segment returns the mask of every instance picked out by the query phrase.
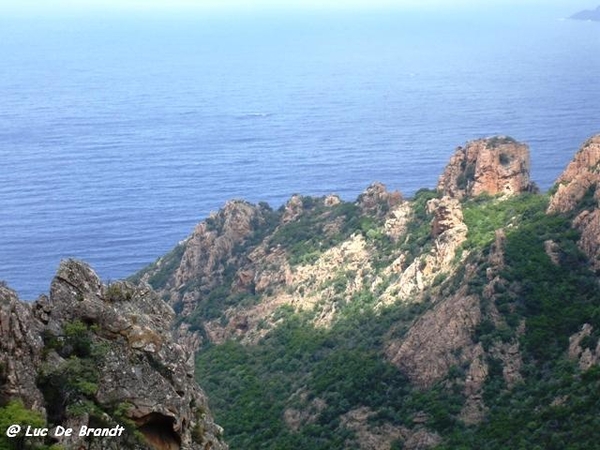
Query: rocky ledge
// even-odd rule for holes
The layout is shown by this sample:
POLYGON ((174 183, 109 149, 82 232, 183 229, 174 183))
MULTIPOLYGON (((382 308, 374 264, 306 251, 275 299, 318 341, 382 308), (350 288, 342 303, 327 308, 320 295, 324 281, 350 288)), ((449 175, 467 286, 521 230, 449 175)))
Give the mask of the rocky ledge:
POLYGON ((56 439, 63 448, 110 449, 201 449, 224 450, 228 448, 221 439, 222 429, 213 422, 204 393, 194 381, 194 357, 189 350, 176 342, 171 332, 175 312, 146 285, 134 286, 126 281, 104 285, 90 267, 74 259, 62 262, 52 283, 49 297, 41 296, 33 305, 20 302, 14 292, 5 286, 0 287, 0 407, 13 399, 21 400, 25 407, 38 412, 47 422, 49 427, 61 426, 79 430, 83 427, 124 427, 125 431, 120 437, 100 438, 73 436, 56 439))

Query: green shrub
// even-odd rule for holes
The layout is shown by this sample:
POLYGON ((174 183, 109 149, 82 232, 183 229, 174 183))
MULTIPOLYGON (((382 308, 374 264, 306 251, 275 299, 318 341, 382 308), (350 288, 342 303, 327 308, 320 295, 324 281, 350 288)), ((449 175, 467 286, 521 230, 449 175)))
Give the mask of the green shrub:
POLYGON ((24 431, 25 427, 30 426, 34 428, 46 427, 46 423, 41 413, 26 408, 20 400, 12 400, 6 405, 0 408, 0 450, 43 449, 47 448, 44 444, 42 438, 24 437, 24 431), (7 437, 5 433, 9 426, 15 424, 20 425, 23 431, 18 436, 11 438, 7 437))
POLYGON ((496 230, 510 226, 515 227, 522 223, 544 216, 548 201, 546 196, 534 194, 522 194, 517 196, 506 198, 492 198, 488 196, 482 196, 466 201, 463 206, 463 217, 468 229, 467 240, 465 246, 469 249, 484 249, 494 241, 496 230))

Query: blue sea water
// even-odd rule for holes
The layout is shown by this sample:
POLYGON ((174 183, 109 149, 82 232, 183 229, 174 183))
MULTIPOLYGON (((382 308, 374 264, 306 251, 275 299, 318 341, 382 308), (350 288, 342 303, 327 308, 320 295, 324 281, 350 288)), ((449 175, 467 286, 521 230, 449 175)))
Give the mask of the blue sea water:
POLYGON ((351 201, 374 180, 409 196, 422 187, 433 187, 455 147, 475 138, 506 133, 530 145, 534 180, 547 190, 585 139, 600 131, 600 90, 597 80, 600 71, 599 24, 560 20, 560 16, 489 18, 491 17, 381 13, 375 14, 197 17, 0 20, 0 276, 26 300, 46 291, 61 258, 76 257, 88 261, 105 280, 127 277, 166 252, 191 232, 195 224, 233 197, 266 202, 277 208, 293 193, 322 195, 334 192, 351 201))

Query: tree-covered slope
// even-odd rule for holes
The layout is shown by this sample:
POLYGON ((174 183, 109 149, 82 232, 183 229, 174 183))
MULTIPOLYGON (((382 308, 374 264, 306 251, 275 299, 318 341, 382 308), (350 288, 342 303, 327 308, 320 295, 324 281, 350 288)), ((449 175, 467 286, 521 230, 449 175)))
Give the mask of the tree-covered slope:
POLYGON ((529 157, 526 146, 508 137, 497 137, 470 142, 454 153, 435 190, 422 190, 409 200, 375 183, 354 202, 344 202, 334 196, 315 198, 295 196, 278 211, 240 201, 231 202, 196 228, 176 249, 134 278, 151 283, 178 313, 178 336, 197 348, 196 374, 211 400, 211 407, 232 449, 320 449, 595 448, 600 437, 599 427, 600 289, 598 282, 600 236, 600 137, 587 141, 549 194, 539 194, 529 179, 529 157))

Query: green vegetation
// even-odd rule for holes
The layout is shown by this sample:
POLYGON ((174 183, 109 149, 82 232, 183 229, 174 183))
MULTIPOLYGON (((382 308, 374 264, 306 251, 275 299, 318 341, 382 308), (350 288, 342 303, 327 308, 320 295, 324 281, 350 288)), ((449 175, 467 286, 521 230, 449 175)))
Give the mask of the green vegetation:
POLYGON ((501 145, 512 144, 514 144, 518 142, 513 138, 509 136, 495 136, 488 139, 487 138, 487 143, 489 147, 495 148, 501 145))
POLYGON ((576 245, 580 234, 571 227, 570 221, 561 216, 541 216, 508 233, 505 252, 506 266, 503 276, 510 282, 517 282, 519 286, 514 295, 515 312, 527 320, 527 330, 523 342, 531 357, 539 361, 550 361, 556 359, 567 347, 569 335, 573 334, 585 322, 592 324, 597 329, 600 325, 600 291, 597 280, 587 267, 587 261, 576 245), (552 262, 544 247, 545 241, 552 241, 560 247, 559 265, 552 262))
POLYGON ((108 283, 105 294, 105 296, 109 301, 114 302, 123 302, 132 300, 133 297, 134 289, 127 286, 127 284, 123 282, 115 282, 113 283, 108 283))
POLYGON ((17 424, 23 428, 29 426, 36 428, 45 427, 46 423, 41 413, 25 408, 21 401, 12 401, 0 408, 0 450, 44 450, 49 448, 43 444, 43 438, 33 438, 25 437, 22 431, 19 436, 12 438, 8 438, 5 433, 9 426, 17 424))
POLYGON ((208 394, 218 421, 225 429, 225 438, 232 448, 256 449, 261 448, 330 449, 347 448, 355 434, 340 423, 340 416, 358 407, 367 406, 377 412, 372 425, 389 422, 398 425, 410 426, 415 415, 425 407, 430 413, 430 427, 445 431, 456 422, 455 416, 462 406, 463 399, 461 394, 440 385, 425 393, 412 388, 404 375, 384 359, 383 352, 385 334, 394 326, 396 335, 401 335, 424 308, 421 304, 391 307, 378 314, 372 310, 373 298, 371 294, 363 293, 341 305, 343 318, 330 329, 314 328, 310 314, 292 314, 288 311, 286 320, 257 345, 245 345, 232 341, 216 346, 207 347, 197 355, 197 376, 208 394), (311 404, 316 398, 323 402, 323 409, 314 413, 314 419, 302 424, 298 432, 292 431, 284 420, 284 412, 288 409, 311 412, 311 404))
POLYGON ((63 330, 63 335, 57 336, 46 334, 45 338, 46 354, 51 350, 55 350, 64 360, 58 365, 51 363, 46 364, 39 375, 38 382, 48 406, 48 419, 50 423, 61 423, 65 416, 67 404, 72 408, 71 412, 89 413, 94 412, 96 408, 93 402, 93 397, 98 388, 98 373, 97 366, 102 363, 102 359, 107 351, 106 345, 95 340, 89 326, 78 320, 64 325, 63 330))
POLYGON ((577 246, 578 232, 572 228, 569 217, 543 214, 544 204, 537 204, 535 198, 520 197, 510 201, 510 211, 518 211, 516 224, 503 207, 499 212, 498 205, 485 208, 489 218, 481 222, 476 238, 472 239, 472 245, 484 245, 489 242, 492 225, 509 219, 512 226, 505 225, 506 239, 504 252, 505 266, 500 275, 504 281, 495 285, 495 305, 507 325, 496 328, 490 320, 483 320, 476 335, 486 349, 499 342, 519 342, 524 364, 521 372, 525 380, 511 391, 507 390, 503 377, 501 361, 488 357, 489 375, 485 385, 484 398, 489 408, 488 418, 479 426, 467 428, 448 436, 443 449, 476 448, 503 449, 507 448, 578 449, 596 448, 600 433, 598 423, 600 408, 597 397, 600 380, 600 371, 597 366, 583 373, 566 357, 570 337, 586 322, 594 326, 594 334, 582 342, 582 346, 596 346, 600 324, 600 290, 597 279, 589 269, 587 261, 577 246), (556 245, 558 262, 554 262, 546 251, 545 243, 550 241, 556 245), (520 335, 517 330, 522 320, 526 322, 525 333, 520 335))
POLYGON ((464 246, 468 249, 483 249, 494 241, 496 230, 514 228, 523 223, 537 220, 544 216, 548 201, 545 196, 527 193, 507 198, 496 198, 484 195, 466 201, 463 205, 463 216, 468 229, 467 241, 464 246))
MULTIPOLYGON (((480 325, 478 333, 479 339, 488 344, 497 339, 506 343, 514 337, 521 318, 527 321, 526 333, 520 339, 530 358, 542 361, 555 360, 565 351, 568 337, 586 322, 596 327, 600 326, 600 290, 594 274, 589 270, 586 258, 577 247, 578 233, 572 226, 568 217, 560 215, 545 215, 547 200, 542 196, 527 194, 501 201, 490 199, 476 199, 465 203, 464 216, 469 229, 467 248, 483 250, 488 249, 494 238, 494 231, 503 227, 506 237, 504 248, 505 266, 501 273, 502 282, 495 284, 495 306, 504 318, 510 329, 496 328, 485 319, 480 325), (546 242, 551 242, 558 248, 557 263, 553 262, 546 250, 546 242)), ((470 282, 472 292, 479 293, 486 282, 485 266, 480 259, 478 273, 470 282)))
POLYGON ((147 271, 154 271, 153 275, 148 279, 149 284, 155 289, 165 288, 169 278, 177 267, 178 267, 184 254, 185 246, 180 243, 172 250, 143 271, 133 276, 130 280, 135 283, 140 281, 143 274, 147 271))
MULTIPOLYGON (((583 373, 566 356, 568 338, 587 322, 594 327, 593 335, 581 341, 584 348, 594 349, 600 333, 600 288, 577 244, 579 233, 571 227, 571 216, 546 215, 548 196, 525 194, 505 199, 483 196, 463 202, 463 215, 469 231, 464 247, 470 253, 465 262, 455 273, 436 275, 433 286, 446 298, 466 283, 470 293, 481 297, 482 319, 472 338, 487 351, 488 376, 482 392, 488 414, 482 424, 466 426, 459 418, 464 402, 464 382, 469 365, 453 366, 445 380, 428 389, 419 390, 383 355, 389 338, 402 338, 414 322, 431 306, 426 302, 435 295, 426 295, 424 303, 396 305, 375 311, 378 293, 366 290, 345 297, 347 282, 357 274, 339 269, 322 288, 332 289, 338 319, 328 328, 315 328, 313 320, 318 310, 298 313, 286 305, 277 312, 278 325, 256 344, 246 345, 233 341, 207 346, 197 356, 197 376, 210 398, 217 422, 225 427, 225 439, 233 448, 256 449, 332 449, 353 448, 357 434, 343 425, 343 415, 364 406, 375 412, 369 419, 368 427, 387 425, 415 428, 415 418, 444 439, 439 449, 505 448, 530 449, 596 448, 600 436, 598 390, 600 386, 600 369, 595 367, 583 373), (524 380, 509 390, 504 379, 504 364, 491 350, 503 343, 518 343, 523 361, 520 373, 524 380), (494 285, 490 285, 488 256, 498 229, 504 229, 504 264, 494 285), (546 252, 551 240, 555 254, 546 252), (295 421, 296 431, 285 421, 295 421)), ((381 233, 382 223, 361 215, 355 205, 345 203, 327 208, 314 199, 306 200, 304 217, 277 229, 270 243, 286 248, 294 265, 314 261, 322 252, 356 232, 363 232, 375 254, 375 276, 402 252, 406 257, 404 265, 431 249, 431 215, 427 213, 426 203, 439 195, 436 191, 420 190, 413 199, 413 213, 404 236, 395 243, 381 233)), ((218 317, 218 309, 199 313, 194 320, 218 317)), ((595 205, 589 192, 579 206, 586 209, 595 205)), ((225 291, 215 290, 214 301, 229 301, 225 291)), ((391 448, 403 448, 400 439, 391 448)), ((257 296, 242 301, 261 301, 257 296)))
POLYGON ((445 444, 437 448, 441 450, 484 448, 494 450, 509 449, 519 449, 560 450, 565 449, 584 450, 598 448, 598 440, 600 436, 600 407, 598 403, 598 391, 600 387, 600 369, 595 367, 582 374, 570 363, 564 362, 551 375, 541 378, 531 376, 522 384, 510 391, 506 391, 493 398, 487 419, 478 426, 464 427, 448 435, 445 444))
MULTIPOLYGON (((383 251, 384 254, 395 255, 403 252, 406 256, 406 265, 410 264, 418 255, 428 252, 430 250, 432 242, 431 233, 431 225, 432 215, 427 212, 427 202, 432 199, 440 197, 438 191, 427 189, 421 189, 414 195, 412 206, 412 216, 407 225, 407 230, 405 236, 400 241, 398 245, 383 251)), ((381 262, 390 263, 390 258, 381 262)), ((378 248, 380 254, 382 249, 378 248)))
POLYGON ((258 297, 251 293, 242 293, 230 294, 230 286, 221 286, 214 289, 207 295, 201 298, 193 312, 186 321, 197 326, 201 320, 212 320, 220 317, 226 309, 232 306, 249 306, 258 302, 258 297))
POLYGON ((381 236, 378 232, 379 224, 377 220, 369 216, 362 215, 356 203, 344 202, 331 206, 326 206, 323 199, 317 199, 310 197, 302 197, 304 212, 299 218, 279 227, 271 237, 269 242, 271 246, 279 245, 287 249, 292 265, 312 263, 317 260, 324 251, 342 242, 355 232, 359 232, 372 239, 376 239, 381 236))

